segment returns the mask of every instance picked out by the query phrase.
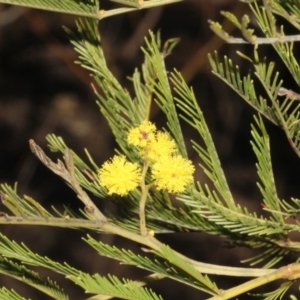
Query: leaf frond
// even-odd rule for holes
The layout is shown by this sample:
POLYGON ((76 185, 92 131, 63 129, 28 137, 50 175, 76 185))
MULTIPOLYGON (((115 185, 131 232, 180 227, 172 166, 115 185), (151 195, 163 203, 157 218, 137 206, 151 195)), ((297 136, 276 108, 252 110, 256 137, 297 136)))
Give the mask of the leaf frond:
POLYGON ((110 275, 106 276, 100 276, 98 273, 92 276, 88 274, 84 273, 79 277, 75 276, 67 276, 71 279, 77 284, 85 288, 87 293, 91 293, 95 294, 106 295, 123 299, 136 300, 162 300, 161 296, 156 295, 151 289, 145 288, 140 286, 135 282, 131 280, 125 279, 120 280, 116 276, 110 275))
POLYGON ((122 249, 122 250, 95 240, 88 235, 88 239, 83 239, 89 244, 100 254, 114 259, 126 264, 133 265, 152 272, 158 273, 170 278, 189 285, 212 294, 217 293, 217 288, 215 284, 210 281, 209 277, 200 274, 192 265, 186 264, 186 262, 181 261, 181 259, 170 250, 166 249, 161 249, 163 252, 163 256, 159 254, 163 259, 152 259, 138 255, 129 250, 122 249))
MULTIPOLYGON (((272 44, 273 46, 284 63, 299 86, 300 82, 300 76, 299 65, 297 60, 294 55, 293 50, 293 43, 282 42, 284 43, 276 43, 272 44)), ((260 27, 267 37, 280 36, 284 37, 284 34, 282 26, 280 32, 275 29, 271 30, 274 28, 274 24, 270 24, 270 20, 274 19, 275 23, 275 18, 273 13, 265 8, 260 6, 255 2, 251 7, 253 12, 260 27)), ((275 5, 275 11, 288 20, 292 24, 300 29, 300 24, 295 22, 295 17, 293 18, 287 11, 282 8, 279 3, 275 3, 275 1, 271 4, 272 9, 275 5)))
POLYGON ((246 263, 252 266, 260 265, 264 268, 271 268, 276 265, 280 263, 283 259, 291 255, 292 253, 289 249, 285 249, 276 243, 274 243, 271 238, 271 240, 267 241, 267 240, 263 241, 255 240, 246 242, 250 248, 255 249, 261 249, 261 253, 247 259, 242 260, 242 263, 246 263))
POLYGON ((135 102, 130 95, 120 84, 107 67, 103 51, 101 47, 101 40, 98 28, 98 24, 95 20, 88 19, 84 20, 79 20, 77 23, 77 32, 73 32, 67 29, 65 29, 75 49, 79 55, 79 60, 76 62, 84 68, 90 71, 100 91, 98 92, 95 86, 93 85, 94 90, 97 97, 99 99, 98 104, 102 113, 108 122, 117 142, 124 153, 130 158, 135 158, 136 156, 127 144, 127 132, 133 127, 140 124, 141 117, 135 107, 135 102))
POLYGON ((178 40, 174 40, 163 47, 161 47, 160 35, 155 36, 151 31, 150 34, 150 38, 146 39, 145 40, 146 45, 143 49, 147 62, 149 66, 149 69, 152 74, 152 81, 154 96, 154 100, 158 105, 167 118, 167 125, 169 130, 172 134, 174 138, 179 149, 180 154, 184 157, 187 157, 187 153, 181 128, 176 110, 168 76, 166 69, 164 60, 166 55, 170 54, 171 49, 174 47, 178 40))
MULTIPOLYGON (((256 155, 258 162, 256 165, 258 174, 261 182, 258 186, 263 197, 265 206, 272 211, 280 211, 280 199, 278 198, 272 166, 270 150, 270 146, 269 137, 267 133, 261 116, 254 116, 256 126, 252 125, 252 130, 251 132, 253 139, 251 143, 253 150, 256 155)), ((282 215, 277 213, 273 213, 272 216, 280 225, 284 224, 284 219, 282 215)))
POLYGON ((289 281, 285 281, 287 282, 282 283, 279 287, 273 291, 267 293, 261 294, 252 294, 252 296, 255 296, 265 300, 272 300, 283 299, 283 297, 293 284, 293 282, 289 281))
POLYGON ((300 123, 298 122, 300 115, 300 106, 296 93, 290 93, 296 96, 290 97, 285 93, 280 93, 284 90, 289 91, 282 87, 283 80, 279 80, 279 72, 274 73, 275 64, 271 61, 268 65, 265 60, 263 61, 259 60, 257 49, 255 49, 253 62, 255 69, 255 74, 264 88, 268 98, 268 100, 262 96, 257 96, 254 87, 254 82, 249 75, 241 80, 238 67, 233 68, 231 60, 224 57, 224 63, 220 61, 216 52, 215 54, 215 58, 209 57, 210 62, 213 69, 213 73, 219 77, 245 100, 249 104, 262 115, 275 124, 283 129, 286 135, 288 140, 296 154, 300 157, 300 135, 299 137, 300 123), (277 98, 282 95, 287 95, 287 97, 282 101, 277 98))
POLYGON ((50 0, 0 0, 0 3, 15 5, 31 8, 33 8, 62 13, 72 14, 85 17, 89 17, 98 18, 98 12, 99 10, 98 1, 94 0, 66 0, 62 1, 50 0))
MULTIPOLYGON (((210 64, 212 68, 212 72, 222 80, 240 96, 250 105, 272 122, 275 123, 274 114, 268 105, 267 101, 264 97, 258 96, 255 90, 254 85, 254 81, 249 73, 247 76, 241 76, 239 66, 233 66, 232 60, 224 56, 224 60, 221 61, 216 51, 213 58, 212 54, 208 56, 210 64)), ((247 58, 251 61, 253 59, 247 58)))
MULTIPOLYGON (((35 272, 26 268, 25 266, 18 264, 0 256, 0 273, 8 276, 18 280, 30 286, 31 286, 47 295, 54 298, 58 300, 66 300, 70 298, 66 295, 63 291, 57 284, 49 279, 44 279, 35 272)), ((2 290, 3 293, 8 292, 7 290, 2 290)), ((12 296, 15 294, 11 293, 10 295, 12 296)), ((4 299, 9 299, 8 297, 4 299)), ((24 299, 23 297, 19 299, 24 299)), ((1 291, 0 294, 1 296, 1 291)))
POLYGON ((24 195, 24 199, 20 197, 17 193, 16 186, 13 188, 6 184, 2 184, 1 183, 0 188, 3 194, 4 200, 3 198, 3 203, 14 215, 24 217, 24 218, 36 216, 38 217, 42 217, 46 219, 52 216, 47 210, 40 205, 40 204, 30 197, 24 195))
POLYGON ((202 112, 199 107, 195 96, 193 90, 189 88, 179 72, 173 72, 171 75, 171 79, 174 85, 175 92, 179 95, 175 98, 176 104, 180 110, 185 114, 180 116, 190 125, 195 128, 202 139, 205 146, 203 147, 196 142, 192 140, 194 149, 196 150, 203 162, 201 166, 206 174, 211 180, 222 199, 232 210, 235 210, 235 204, 226 179, 211 136, 202 112))
POLYGON ((0 290, 0 295, 1 299, 10 300, 27 300, 24 297, 20 296, 17 292, 13 290, 9 290, 4 287, 3 286, 0 290))
POLYGON ((203 286, 202 290, 203 290, 210 293, 211 294, 219 294, 220 292, 215 283, 211 281, 211 280, 207 275, 203 275, 193 266, 185 261, 168 246, 166 245, 162 245, 162 246, 159 253, 156 253, 166 259, 174 265, 178 267, 179 267, 179 269, 184 271, 199 282, 203 286))

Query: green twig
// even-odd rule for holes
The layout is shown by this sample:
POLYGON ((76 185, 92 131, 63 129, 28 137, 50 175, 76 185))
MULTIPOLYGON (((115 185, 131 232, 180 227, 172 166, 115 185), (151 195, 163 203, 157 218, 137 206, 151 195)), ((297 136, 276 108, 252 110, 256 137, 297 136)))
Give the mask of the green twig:
MULTIPOLYGON (((61 218, 49 217, 46 219, 42 217, 33 217, 9 216, 2 213, 0 216, 0 224, 7 225, 23 225, 46 226, 69 228, 76 228, 99 229, 100 232, 118 235, 148 247, 159 252, 159 248, 164 244, 161 243, 151 235, 143 236, 137 233, 135 233, 108 222, 103 223, 103 222, 96 220, 89 220, 74 218, 61 218)), ((178 253, 176 254, 181 257, 194 266, 200 272, 204 274, 210 274, 241 277, 257 277, 267 275, 277 270, 275 269, 242 268, 216 265, 199 262, 188 258, 178 253)))
POLYGON ((221 300, 230 299, 234 297, 242 294, 253 289, 271 282, 279 279, 283 279, 294 280, 299 278, 300 276, 300 265, 299 263, 295 263, 281 268, 267 275, 254 279, 242 284, 222 292, 224 293, 220 296, 215 296, 208 299, 209 300, 221 300))
POLYGON ((151 183, 150 185, 146 185, 145 181, 146 177, 146 175, 149 165, 147 162, 145 162, 143 168, 141 179, 141 190, 142 194, 139 205, 139 209, 140 225, 140 231, 142 236, 146 236, 147 234, 146 222, 145 209, 147 199, 149 190, 150 186, 151 188, 151 183))

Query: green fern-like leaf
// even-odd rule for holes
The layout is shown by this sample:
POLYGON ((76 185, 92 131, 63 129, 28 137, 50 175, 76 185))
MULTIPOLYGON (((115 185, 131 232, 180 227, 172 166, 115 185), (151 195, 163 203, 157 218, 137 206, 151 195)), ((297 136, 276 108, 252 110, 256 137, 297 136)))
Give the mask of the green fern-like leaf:
MULTIPOLYGON (((212 54, 208 56, 213 71, 212 72, 222 80, 240 96, 250 105, 272 122, 276 124, 276 120, 274 118, 274 114, 268 105, 267 100, 261 96, 257 96, 254 86, 254 81, 249 73, 247 76, 241 76, 239 66, 233 66, 233 62, 225 56, 223 61, 221 61, 216 51, 213 58, 212 54)), ((248 59, 253 62, 251 58, 246 57, 244 58, 248 59)))
POLYGON ((134 7, 138 8, 142 7, 143 0, 142 1, 140 0, 111 0, 112 2, 116 2, 121 4, 134 7))
MULTIPOLYGON (((28 269, 24 266, 20 265, 0 256, 0 273, 21 281, 26 284, 33 287, 47 295, 54 298, 58 300, 67 300, 68 297, 57 284, 48 279, 45 280, 36 273, 28 269)), ((6 290, 2 290, 2 293, 8 293, 11 297, 15 294, 10 293, 6 290)), ((9 299, 8 297, 4 299, 9 299)))
POLYGON ((287 97, 282 101, 278 99, 278 98, 283 81, 279 80, 279 72, 273 73, 275 65, 273 62, 267 64, 265 60, 260 62, 257 51, 254 51, 254 61, 249 58, 255 66, 255 74, 264 88, 269 99, 267 99, 262 96, 257 96, 254 87, 253 81, 249 75, 246 77, 241 78, 238 67, 234 68, 231 61, 224 57, 224 63, 220 62, 217 53, 215 55, 215 60, 210 57, 210 62, 213 68, 213 72, 238 93, 241 97, 261 114, 275 124, 283 129, 288 139, 297 155, 300 156, 300 142, 299 135, 300 125, 298 121, 300 114, 300 103, 295 99, 287 97))
POLYGON ((49 212, 44 209, 41 205, 31 198, 29 197, 24 197, 24 199, 20 197, 17 193, 16 186, 13 188, 6 184, 1 184, 0 187, 2 192, 4 196, 3 204, 10 210, 14 213, 15 216, 21 216, 25 218, 30 217, 36 216, 46 218, 52 216, 49 212))
POLYGON ((141 116, 137 115, 137 111, 135 106, 135 102, 126 90, 124 90, 117 80, 109 70, 106 65, 105 57, 101 48, 101 40, 98 29, 98 24, 95 20, 87 19, 85 21, 81 20, 77 22, 77 32, 74 33, 67 29, 66 30, 76 50, 79 54, 79 59, 78 63, 83 67, 89 70, 94 78, 101 92, 97 92, 95 86, 95 92, 99 100, 98 104, 102 113, 107 120, 114 135, 123 153, 125 153, 128 158, 135 158, 136 154, 128 146, 126 142, 129 129, 139 124, 140 124, 141 116))
POLYGON ((11 300, 27 300, 24 297, 20 296, 17 292, 13 290, 9 290, 4 287, 3 286, 0 290, 0 299, 11 300))
POLYGON ((79 285, 85 288, 86 292, 101 295, 106 295, 123 299, 136 300, 162 300, 162 298, 154 293, 151 289, 148 289, 140 286, 133 281, 125 279, 121 280, 116 277, 117 276, 109 275, 107 277, 101 276, 98 274, 91 276, 88 274, 82 274, 79 276, 69 276, 69 278, 79 285))
MULTIPOLYGON (((283 61, 298 85, 300 84, 300 78, 299 65, 297 60, 294 55, 293 51, 293 43, 275 43, 271 45, 274 47, 281 59, 283 61)), ((268 11, 263 7, 259 6, 256 2, 251 7, 255 15, 257 22, 262 30, 268 38, 274 36, 274 32, 271 31, 270 20, 271 19, 275 18, 273 14, 268 10, 268 11)), ((293 9, 289 13, 281 7, 279 10, 280 5, 274 1, 271 5, 275 5, 278 13, 281 9, 280 15, 281 15, 294 25, 300 29, 299 24, 295 22, 296 18, 296 13, 293 18, 289 15, 293 13, 293 10, 296 10, 297 5, 289 6, 289 9, 293 9)), ((277 34, 284 36, 283 28, 281 28, 281 32, 277 34)), ((299 8, 298 10, 298 16, 299 14, 299 8)))
POLYGON ((253 296, 256 296, 260 298, 261 299, 268 300, 272 300, 283 299, 283 297, 293 284, 293 282, 288 281, 283 283, 282 283, 279 288, 275 289, 274 291, 262 294, 253 294, 253 296))
POLYGON ((274 174, 273 173, 270 152, 269 136, 268 136, 264 125, 261 116, 257 116, 259 117, 255 117, 255 122, 258 127, 258 130, 252 125, 252 134, 254 141, 251 143, 258 160, 257 168, 258 170, 258 174, 263 185, 257 184, 263 196, 265 205, 269 210, 275 212, 272 213, 273 217, 280 225, 284 224, 284 219, 280 211, 280 200, 277 195, 275 184, 274 174), (259 130, 261 134, 257 131, 259 130))
MULTIPOLYGON (((187 152, 184 144, 184 140, 175 106, 171 89, 168 76, 166 70, 164 61, 164 57, 165 53, 162 53, 161 49, 159 36, 155 36, 151 31, 150 34, 150 39, 145 39, 146 47, 142 49, 149 65, 149 69, 152 70, 153 75, 152 80, 152 84, 154 88, 154 99, 164 113, 168 121, 167 123, 169 131, 171 132, 176 142, 180 152, 184 157, 187 157, 187 152)), ((168 53, 171 51, 167 50, 166 52, 168 53)))
POLYGON ((95 240, 89 236, 85 241, 98 251, 100 255, 103 255, 114 259, 126 264, 133 265, 146 270, 164 275, 164 276, 186 284, 211 294, 216 294, 218 290, 215 284, 211 282, 207 276, 202 275, 191 265, 181 260, 182 259, 169 248, 165 247, 159 255, 163 259, 150 259, 149 257, 145 257, 136 254, 131 251, 123 249, 119 249, 95 240))
POLYGON ((35 8, 44 10, 71 14, 88 17, 98 18, 98 13, 99 9, 98 5, 98 1, 94 0, 82 0, 78 1, 74 0, 66 0, 62 1, 52 0, 0 0, 0 3, 15 5, 27 7, 31 8, 35 8))

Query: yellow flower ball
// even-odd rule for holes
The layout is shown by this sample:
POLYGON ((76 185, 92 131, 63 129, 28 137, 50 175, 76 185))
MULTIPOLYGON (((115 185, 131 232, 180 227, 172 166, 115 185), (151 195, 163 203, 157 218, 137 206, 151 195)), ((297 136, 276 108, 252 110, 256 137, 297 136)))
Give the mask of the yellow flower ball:
POLYGON ((156 128, 154 124, 149 121, 143 121, 140 126, 134 128, 129 131, 128 137, 127 139, 128 143, 141 148, 145 148, 149 143, 150 141, 154 139, 156 128))
POLYGON ((107 188, 109 195, 113 194, 117 194, 121 196, 124 196, 139 186, 141 178, 141 169, 137 163, 132 163, 126 160, 125 156, 116 155, 109 161, 105 162, 98 172, 100 185, 107 188))
POLYGON ((166 133, 164 132, 158 131, 156 135, 155 134, 155 139, 152 140, 147 148, 147 153, 144 155, 147 155, 147 158, 154 162, 159 160, 161 158, 166 156, 170 156, 177 152, 177 149, 175 141, 166 133))
POLYGON ((155 163, 152 167, 152 177, 154 181, 155 186, 160 190, 164 189, 171 193, 180 193, 184 191, 188 185, 192 184, 193 180, 193 174, 195 169, 190 160, 188 160, 180 156, 168 156, 162 158, 155 163))

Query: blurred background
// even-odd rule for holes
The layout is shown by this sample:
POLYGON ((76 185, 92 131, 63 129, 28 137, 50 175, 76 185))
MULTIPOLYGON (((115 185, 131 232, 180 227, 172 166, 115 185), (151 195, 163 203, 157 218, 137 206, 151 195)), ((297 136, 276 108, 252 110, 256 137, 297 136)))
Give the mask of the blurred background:
MULTIPOLYGON (((20 195, 29 195, 47 207, 69 205, 73 208, 82 207, 76 195, 58 178, 42 165, 29 150, 28 140, 33 139, 54 159, 60 156, 47 150, 45 136, 51 132, 62 136, 67 145, 83 157, 83 149, 87 148, 96 162, 100 165, 111 156, 116 145, 106 122, 100 113, 90 83, 89 73, 74 63, 76 55, 61 26, 73 28, 76 17, 72 16, 0 4, 0 182, 13 185, 17 181, 20 195)), ((166 61, 169 70, 175 68, 181 71, 188 84, 193 87, 210 128, 229 183, 237 202, 253 211, 261 212, 261 197, 256 186, 255 158, 250 145, 250 127, 254 110, 211 73, 206 55, 216 50, 232 58, 235 64, 239 64, 243 74, 247 74, 251 66, 236 55, 236 49, 251 55, 253 46, 243 45, 226 45, 209 30, 208 20, 218 20, 231 35, 238 35, 234 27, 219 14, 220 10, 228 10, 239 16, 249 12, 247 6, 236 0, 187 0, 180 3, 139 11, 102 20, 99 25, 103 47, 109 68, 126 89, 132 90, 127 77, 144 61, 140 48, 149 29, 161 31, 162 40, 179 36, 181 41, 166 61)), ((23 242, 34 251, 60 262, 67 262, 77 268, 94 273, 98 272, 103 275, 109 273, 134 279, 146 273, 100 257, 81 240, 82 232, 45 227, 1 226, 1 232, 19 242, 23 242)), ((180 234, 158 237, 191 258, 207 262, 228 265, 239 265, 239 261, 254 253, 249 249, 238 249, 234 252, 225 248, 225 240, 201 233, 180 234)), ((300 165, 299 160, 289 146, 283 133, 273 125, 266 123, 271 137, 272 155, 278 192, 281 198, 300 197, 298 172, 300 165)), ((162 281, 151 286, 166 299, 205 299, 204 295, 176 282, 162 281)), ((0 285, 16 288, 23 296, 38 299, 47 299, 29 287, 0 275, 0 285)), ((55 275, 56 280, 63 286, 72 299, 84 299, 82 291, 59 275, 55 275)), ((214 278, 224 290, 244 280, 233 278, 214 278)), ((299 89, 289 79, 287 71, 279 64, 281 74, 286 80, 285 88, 299 89)), ((263 46, 260 52, 277 61, 277 57, 271 46, 263 46)), ((125 242, 113 236, 103 235, 100 240, 119 245, 125 242)), ((186 136, 191 159, 197 161, 196 154, 192 151, 189 140, 195 137, 187 129, 186 136)), ((161 125, 162 115, 154 108, 151 119, 161 125)), ((109 9, 115 5, 103 0, 102 8, 109 9)), ((197 179, 203 179, 202 170, 197 170, 197 179)), ((135 249, 139 246, 129 244, 128 248, 135 249)), ((245 295, 239 299, 248 299, 245 295)), ((45 276, 50 274, 42 271, 45 276)))

